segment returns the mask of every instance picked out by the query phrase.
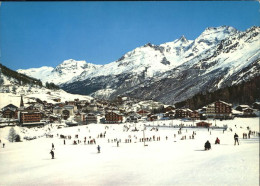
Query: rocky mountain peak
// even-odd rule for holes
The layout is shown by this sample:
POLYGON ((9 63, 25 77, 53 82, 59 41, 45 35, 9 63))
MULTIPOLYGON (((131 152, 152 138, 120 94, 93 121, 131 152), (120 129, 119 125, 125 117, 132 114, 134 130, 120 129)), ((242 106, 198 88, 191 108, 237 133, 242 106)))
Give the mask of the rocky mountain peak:
POLYGON ((177 42, 188 43, 188 41, 184 35, 182 35, 177 41, 177 42))
POLYGON ((54 71, 59 71, 65 69, 75 70, 80 68, 84 68, 87 64, 86 61, 78 61, 71 59, 67 60, 66 60, 60 64, 56 67, 55 67, 54 71))

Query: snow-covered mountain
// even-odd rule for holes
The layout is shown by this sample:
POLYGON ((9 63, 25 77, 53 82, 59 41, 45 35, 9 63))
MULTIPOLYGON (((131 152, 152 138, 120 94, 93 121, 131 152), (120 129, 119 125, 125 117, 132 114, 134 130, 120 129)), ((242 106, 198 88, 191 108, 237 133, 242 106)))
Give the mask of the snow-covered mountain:
POLYGON ((63 63, 51 71, 51 73, 44 75, 45 71, 40 72, 35 69, 36 75, 27 70, 19 71, 43 80, 59 84, 65 90, 72 93, 85 94, 89 94, 101 98, 113 98, 118 95, 125 94, 141 98, 154 99, 168 103, 174 103, 185 99, 201 91, 211 91, 225 86, 234 84, 259 75, 259 58, 260 27, 253 27, 243 32, 239 31, 232 27, 227 26, 215 27, 211 27, 206 29, 199 37, 194 40, 188 40, 183 36, 173 41, 159 45, 155 45, 150 43, 132 50, 124 55, 116 61, 110 63, 102 66, 88 64, 71 60, 63 63))
MULTIPOLYGON (((142 98, 159 100, 165 103, 173 103, 182 101, 200 92, 213 91, 224 87, 233 85, 251 79, 260 75, 260 34, 259 36, 260 28, 258 27, 253 27, 243 32, 238 32, 222 40, 216 45, 210 49, 205 51, 199 55, 195 55, 186 62, 179 66, 165 73, 164 78, 158 81, 154 80, 147 83, 142 87, 128 93, 133 96, 142 96, 142 98)), ((195 39, 194 45, 196 43, 195 39)))
POLYGON ((39 68, 32 68, 25 70, 22 69, 16 70, 20 73, 26 74, 27 75, 41 80, 44 82, 52 82, 58 85, 66 82, 71 80, 72 78, 80 75, 83 71, 86 72, 86 71, 91 72, 100 67, 102 65, 96 65, 89 63, 85 61, 78 61, 71 59, 67 60, 66 60, 56 67, 55 68, 51 67, 46 67, 46 66, 39 68))

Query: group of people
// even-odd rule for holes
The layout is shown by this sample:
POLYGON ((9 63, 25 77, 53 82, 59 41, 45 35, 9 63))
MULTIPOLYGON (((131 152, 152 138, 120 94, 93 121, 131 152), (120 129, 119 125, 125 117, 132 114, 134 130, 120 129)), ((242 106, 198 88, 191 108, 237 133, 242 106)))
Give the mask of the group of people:
MULTIPOLYGON (((209 141, 207 140, 204 146, 205 150, 210 150, 211 149, 211 145, 209 141)), ((217 137, 215 141, 215 144, 220 144, 220 139, 217 137)))
MULTIPOLYGON (((204 146, 205 148, 205 150, 210 150, 211 149, 211 145, 209 141, 207 140, 204 146)), ((238 144, 239 145, 238 137, 239 139, 239 137, 235 132, 234 137, 234 143, 235 141, 234 145, 238 144)), ((215 144, 220 144, 220 139, 217 137, 215 141, 215 144)))
POLYGON ((247 133, 243 133, 243 139, 248 139, 246 138, 250 139, 251 134, 255 134, 255 130, 253 133, 250 129, 247 135, 247 133))
MULTIPOLYGON (((149 141, 155 141, 156 139, 155 135, 149 138, 140 138, 140 142, 149 141)), ((205 150, 210 150, 211 148, 211 143, 207 140, 204 146, 205 150)), ((239 138, 237 134, 235 132, 234 137, 234 145, 239 144, 238 138, 239 138)), ((106 136, 106 131, 103 133, 98 134, 98 138, 105 138, 106 136)), ((115 142, 117 143, 117 147, 119 147, 119 143, 122 141, 117 139, 113 139, 111 142, 115 142)), ((52 159, 54 159, 54 145, 51 151, 52 159)), ((215 144, 220 144, 220 139, 217 137, 215 141, 215 144)), ((131 137, 128 137, 130 138, 126 140, 126 143, 131 143, 131 137)), ((98 153, 100 153, 101 146, 100 148, 99 144, 97 147, 98 153)), ((194 135, 196 135, 196 134, 193 130, 192 139, 194 139, 194 135)), ((179 129, 178 132, 178 134, 180 134, 182 133, 181 129, 179 129)), ((157 137, 157 141, 160 141, 160 137, 161 136, 157 137)), ((86 145, 86 136, 84 142, 86 145)), ((108 143, 110 143, 110 140, 111 139, 108 139, 108 143)), ((109 127, 105 127, 105 129, 109 129, 109 127)), ((166 136, 166 140, 168 140, 168 136, 166 136)), ((78 135, 76 135, 75 138, 78 138, 78 135)), ((176 134, 174 134, 174 137, 176 137, 176 134)), ((64 143, 65 145, 65 141, 64 139, 64 143)), ((90 143, 88 140, 88 144, 90 143)), ((96 144, 95 142, 94 144, 96 144)), ((250 132, 251 134, 251 131, 250 132)), ((75 141, 74 142, 75 144, 75 141)))

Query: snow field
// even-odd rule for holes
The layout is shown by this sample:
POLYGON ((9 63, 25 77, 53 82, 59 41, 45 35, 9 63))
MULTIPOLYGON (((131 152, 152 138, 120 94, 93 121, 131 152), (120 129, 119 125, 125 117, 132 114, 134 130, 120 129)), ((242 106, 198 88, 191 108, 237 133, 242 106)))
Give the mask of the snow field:
MULTIPOLYGON (((25 141, 18 143, 11 143, 7 142, 7 138, 10 127, 0 128, 0 139, 6 143, 6 148, 0 148, 0 185, 251 185, 249 186, 259 185, 259 137, 254 135, 249 139, 242 139, 242 132, 249 132, 246 128, 248 125, 252 131, 259 131, 259 118, 237 118, 229 121, 217 121, 217 125, 221 126, 226 123, 232 131, 228 130, 223 133, 223 130, 191 129, 182 128, 182 135, 177 135, 179 128, 160 128, 157 132, 148 127, 145 132, 145 137, 160 136, 160 141, 145 142, 149 146, 144 146, 144 142, 139 142, 139 138, 143 137, 143 132, 140 130, 137 132, 130 132, 134 128, 134 124, 125 124, 132 127, 127 132, 123 132, 124 128, 124 124, 117 125, 104 125, 101 124, 57 129, 56 125, 51 126, 49 125, 42 128, 27 129, 19 127, 15 127, 16 132, 23 136, 40 136, 47 132, 53 134, 54 138, 41 137, 31 141, 25 141), (96 139, 96 144, 90 145, 84 145, 84 137, 90 137, 96 139), (72 139, 66 141, 66 145, 63 144, 63 139, 58 138, 56 134, 71 135, 72 139), (212 150, 204 151, 204 144, 207 140, 211 141, 212 150), (233 138, 235 131, 239 136, 240 145, 234 146, 234 140, 233 138), (52 142, 55 146, 55 160, 51 159, 50 151, 52 142), (115 137, 122 140, 118 148, 116 143, 111 143, 111 139, 115 139, 115 137), (97 135, 106 131, 106 138, 97 138, 97 135), (188 137, 194 131, 196 131, 195 139, 193 140, 188 137), (80 145, 72 145, 73 140, 81 140, 80 145), (220 140, 220 145, 213 144, 217 136, 220 140), (125 139, 129 139, 130 134, 133 143, 125 143, 125 139), (101 153, 97 153, 97 145, 101 145, 101 153), (187 135, 187 140, 179 140, 183 135, 187 135), (75 134, 79 134, 79 138, 75 139, 75 134), (168 135, 168 140, 164 137, 168 135), (134 140, 135 135, 138 140, 134 140), (105 130, 106 126, 110 127, 105 130), (21 132, 27 130, 25 133, 21 132)), ((164 121, 160 123, 154 123, 155 125, 163 123, 170 125, 171 121, 164 121)), ((137 129, 142 129, 142 124, 136 124, 137 129)), ((180 121, 175 120, 173 124, 180 124, 180 121)))

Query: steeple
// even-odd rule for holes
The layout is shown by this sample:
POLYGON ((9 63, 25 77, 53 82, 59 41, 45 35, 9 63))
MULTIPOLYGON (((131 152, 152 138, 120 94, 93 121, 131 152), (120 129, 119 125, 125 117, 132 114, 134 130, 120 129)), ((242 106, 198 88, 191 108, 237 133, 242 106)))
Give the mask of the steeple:
POLYGON ((23 96, 21 95, 20 108, 24 108, 23 96))

